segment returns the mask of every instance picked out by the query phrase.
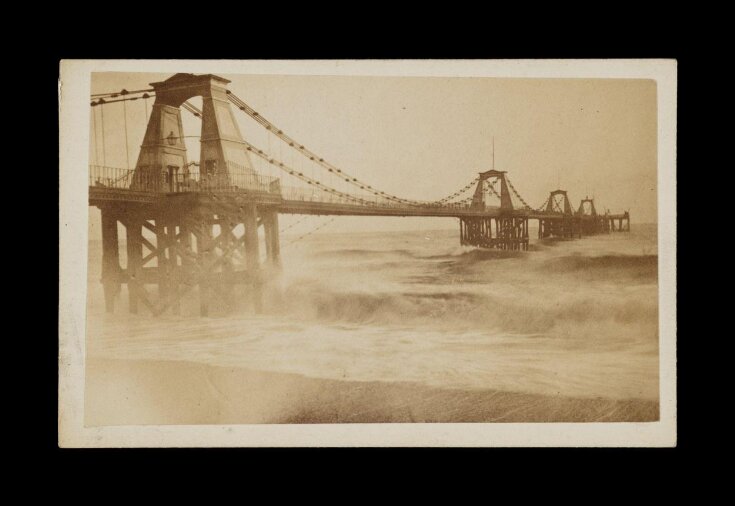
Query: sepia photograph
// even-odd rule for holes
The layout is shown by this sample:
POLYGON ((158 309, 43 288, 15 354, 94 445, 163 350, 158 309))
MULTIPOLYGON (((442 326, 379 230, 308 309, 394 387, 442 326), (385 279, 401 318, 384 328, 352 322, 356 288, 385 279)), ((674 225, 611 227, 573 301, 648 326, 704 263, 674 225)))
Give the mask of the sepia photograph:
POLYGON ((280 62, 62 61, 60 79, 61 193, 59 430, 61 446, 550 446, 553 429, 559 445, 675 445, 675 61, 579 61, 580 69, 554 61, 479 62, 280 62))

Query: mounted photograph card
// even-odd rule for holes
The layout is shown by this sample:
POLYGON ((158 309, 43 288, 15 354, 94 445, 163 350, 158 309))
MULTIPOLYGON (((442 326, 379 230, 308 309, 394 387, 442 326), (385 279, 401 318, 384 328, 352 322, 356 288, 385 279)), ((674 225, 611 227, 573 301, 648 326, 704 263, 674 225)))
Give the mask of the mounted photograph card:
POLYGON ((60 126, 59 447, 443 447, 590 446, 665 447, 676 446, 676 60, 370 60, 352 61, 62 60, 59 75, 60 126))

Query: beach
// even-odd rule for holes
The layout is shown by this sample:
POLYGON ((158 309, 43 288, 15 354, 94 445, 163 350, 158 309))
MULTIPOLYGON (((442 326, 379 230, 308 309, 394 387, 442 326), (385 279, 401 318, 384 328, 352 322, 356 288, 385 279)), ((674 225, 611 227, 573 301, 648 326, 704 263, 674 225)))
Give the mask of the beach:
POLYGON ((93 360, 89 362, 87 372, 93 380, 87 384, 86 421, 87 426, 116 425, 221 424, 356 423, 589 422, 654 421, 658 419, 658 402, 638 400, 583 399, 560 396, 544 396, 492 390, 458 390, 434 388, 412 383, 364 382, 329 380, 231 367, 219 367, 186 362, 136 360, 93 360))

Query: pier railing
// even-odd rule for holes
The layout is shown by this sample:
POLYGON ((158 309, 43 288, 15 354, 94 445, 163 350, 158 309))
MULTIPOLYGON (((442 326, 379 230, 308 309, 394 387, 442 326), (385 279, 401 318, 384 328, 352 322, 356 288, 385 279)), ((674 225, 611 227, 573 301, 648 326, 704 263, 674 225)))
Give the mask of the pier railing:
POLYGON ((329 204, 335 204, 367 207, 374 208, 393 208, 440 209, 470 209, 470 203, 437 203, 427 202, 423 203, 403 202, 398 202, 382 196, 376 196, 360 194, 351 194, 344 192, 330 192, 319 188, 289 187, 281 187, 281 195, 284 200, 298 202, 309 202, 329 204))
POLYGON ((256 174, 245 170, 233 164, 228 164, 227 170, 217 172, 201 173, 198 167, 192 165, 184 168, 170 168, 166 170, 158 166, 142 166, 135 170, 92 165, 89 172, 89 187, 146 192, 165 193, 225 191, 236 191, 245 190, 276 194, 280 194, 280 182, 278 178, 256 174))
POLYGON ((89 170, 89 187, 101 187, 117 189, 129 189, 131 185, 134 170, 95 165, 90 165, 89 170))
POLYGON ((470 210, 471 204, 467 202, 452 203, 395 201, 383 196, 372 196, 335 191, 327 191, 322 188, 281 186, 279 178, 256 174, 236 164, 228 163, 224 171, 201 171, 197 164, 190 164, 183 168, 169 167, 166 171, 157 166, 141 166, 136 170, 94 165, 90 166, 89 177, 89 186, 96 189, 127 190, 133 192, 156 193, 168 193, 248 191, 280 196, 284 201, 317 203, 389 209, 446 210, 470 210))

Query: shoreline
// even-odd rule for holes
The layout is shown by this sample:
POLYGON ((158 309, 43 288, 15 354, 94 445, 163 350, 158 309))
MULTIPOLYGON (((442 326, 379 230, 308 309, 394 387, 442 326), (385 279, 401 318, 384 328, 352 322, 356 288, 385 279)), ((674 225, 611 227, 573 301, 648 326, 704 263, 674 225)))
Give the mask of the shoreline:
POLYGON ((88 357, 85 378, 85 426, 126 425, 379 423, 467 423, 572 422, 650 422, 659 420, 659 401, 636 399, 619 400, 599 398, 580 398, 488 390, 454 390, 403 382, 353 381, 312 378, 299 375, 180 361, 106 359, 88 357))

